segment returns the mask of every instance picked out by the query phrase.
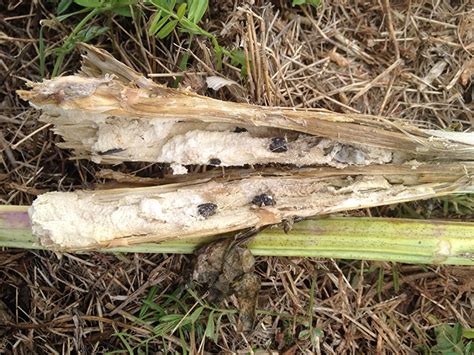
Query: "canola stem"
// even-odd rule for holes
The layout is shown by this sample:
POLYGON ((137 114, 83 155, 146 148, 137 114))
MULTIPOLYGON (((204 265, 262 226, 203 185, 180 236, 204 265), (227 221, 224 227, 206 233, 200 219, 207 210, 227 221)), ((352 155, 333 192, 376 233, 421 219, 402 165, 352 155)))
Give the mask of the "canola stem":
MULTIPOLYGON (((433 220, 420 220, 377 218, 364 218, 333 217, 329 218, 308 220, 295 224, 287 235, 279 228, 268 229, 256 236, 249 246, 254 255, 274 256, 315 257, 345 259, 374 260, 424 264, 474 265, 474 223, 433 220)), ((31 232, 27 210, 28 206, 0 206, 0 247, 32 249, 42 249, 31 232)), ((143 244, 95 250, 99 252, 177 253, 191 253, 198 247, 219 237, 202 237, 176 240, 155 244, 143 244)))

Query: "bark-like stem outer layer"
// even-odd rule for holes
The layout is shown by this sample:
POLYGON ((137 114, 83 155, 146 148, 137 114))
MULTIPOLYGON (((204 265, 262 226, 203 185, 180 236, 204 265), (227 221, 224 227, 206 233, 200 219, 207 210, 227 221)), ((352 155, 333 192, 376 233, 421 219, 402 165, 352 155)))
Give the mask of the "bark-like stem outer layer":
MULTIPOLYGON (((474 228, 473 223, 432 220, 417 220, 401 219, 332 217, 328 218, 308 220, 295 224, 287 235, 279 228, 268 229, 257 235, 249 245, 253 254, 269 256, 323 257, 347 259, 376 260, 423 264, 474 265, 474 228)), ((0 246, 13 248, 44 249, 32 234, 27 212, 28 206, 0 206, 0 246)), ((191 253, 198 247, 220 237, 214 236, 174 240, 161 243, 143 244, 123 247, 92 250, 98 252, 178 253, 191 253)))

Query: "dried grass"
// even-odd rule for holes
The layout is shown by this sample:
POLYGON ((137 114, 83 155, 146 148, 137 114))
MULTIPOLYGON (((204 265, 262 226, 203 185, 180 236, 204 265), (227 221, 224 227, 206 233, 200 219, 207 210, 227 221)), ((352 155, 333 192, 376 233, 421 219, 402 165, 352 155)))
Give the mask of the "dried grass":
MULTIPOLYGON (((472 109, 472 85, 466 77, 472 59, 474 15, 469 1, 369 2, 324 1, 318 9, 295 10, 280 0, 273 5, 258 1, 251 6, 222 2, 212 4, 206 28, 217 32, 225 47, 242 46, 255 64, 246 83, 240 80, 239 69, 227 63, 222 74, 245 85, 246 92, 205 91, 202 73, 216 76, 212 51, 206 41, 196 40, 191 47, 191 67, 181 83, 209 96, 230 100, 277 106, 326 108, 337 112, 377 114, 390 117, 401 117, 422 127, 465 131, 474 128, 472 109)), ((257 258, 257 269, 263 280, 257 325, 251 334, 238 334, 232 321, 224 317, 217 345, 207 340, 203 348, 208 351, 247 350, 251 348, 281 350, 289 354, 308 350, 320 353, 414 353, 418 346, 432 346, 434 325, 456 321, 467 327, 473 327, 472 268, 410 266, 381 263, 285 258, 257 258), (312 341, 304 337, 309 324, 323 331, 325 336, 312 341)), ((14 321, 0 330, 3 334, 0 346, 17 353, 96 352, 126 348, 114 333, 127 332, 141 338, 151 335, 150 327, 134 321, 151 285, 159 285, 155 303, 163 302, 166 294, 172 294, 185 271, 187 257, 162 255, 76 255, 6 250, 0 253, 0 297, 14 321)), ((39 20, 52 18, 53 10, 48 2, 17 2, 0 5, 0 109, 1 135, 0 202, 6 204, 30 204, 35 195, 46 190, 69 190, 90 187, 104 179, 95 177, 100 167, 86 161, 68 161, 69 153, 56 148, 57 139, 13 93, 23 87, 23 78, 39 80, 38 48, 39 20)), ((142 18, 133 27, 124 19, 112 19, 113 35, 100 37, 97 42, 112 50, 120 60, 141 72, 176 75, 180 57, 187 47, 186 37, 161 42, 147 40, 142 18)), ((451 208, 452 201, 433 200, 395 208, 385 207, 358 213, 377 215, 445 216, 472 219, 472 210, 451 208)), ((162 177, 168 170, 160 165, 128 163, 113 167, 117 172, 149 177, 162 177)), ((152 340, 150 350, 166 349, 181 351, 179 333, 152 340)), ((71 22, 59 25, 45 28, 46 46, 58 43, 70 29, 71 22)), ((77 70, 78 55, 74 53, 66 63, 67 73, 77 70)), ((201 340, 195 332, 188 343, 191 351, 199 348, 201 340)), ((161 82, 172 82, 173 76, 159 76, 161 82)))
MULTIPOLYGON (((394 285, 394 266, 386 263, 340 262, 302 258, 258 258, 257 270, 263 281, 257 311, 257 325, 251 334, 239 334, 235 332, 235 323, 224 316, 218 344, 207 341, 205 347, 208 351, 249 349, 246 340, 254 348, 280 350, 290 349, 295 343, 300 352, 307 350, 329 354, 374 352, 379 348, 388 353, 411 353, 419 346, 432 344, 433 326, 447 322, 459 322, 466 327, 472 326, 472 268, 443 268, 403 265, 398 265, 399 285, 394 285), (311 317, 313 327, 324 332, 318 343, 304 337, 311 317), (315 292, 311 293, 312 282, 315 292)), ((61 352, 78 351, 89 353, 124 348, 120 340, 112 335, 117 331, 129 333, 142 339, 153 334, 152 328, 135 320, 151 286, 158 285, 159 292, 153 301, 158 304, 165 302, 167 294, 172 294, 188 261, 185 256, 149 255, 144 254, 116 255, 91 254, 84 256, 64 254, 59 259, 44 252, 12 252, 3 256, 1 266, 3 298, 8 308, 17 312, 12 314, 14 321, 6 329, 8 333, 4 339, 10 349, 14 344, 18 353, 39 353, 54 349, 61 352)), ((165 343, 169 348, 181 351, 179 338, 160 338, 150 341, 150 350, 162 349, 165 343)), ((189 308, 194 303, 183 301, 189 308)), ((205 323, 207 315, 200 322, 205 323)))

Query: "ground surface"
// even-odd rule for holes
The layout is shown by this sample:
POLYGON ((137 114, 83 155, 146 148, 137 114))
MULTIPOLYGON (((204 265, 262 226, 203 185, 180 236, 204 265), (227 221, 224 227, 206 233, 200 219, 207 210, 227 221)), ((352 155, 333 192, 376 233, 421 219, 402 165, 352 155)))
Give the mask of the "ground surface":
MULTIPOLYGON (((290 354, 307 350, 319 353, 403 353, 428 352, 450 337, 448 323, 473 328, 473 268, 424 266, 368 262, 322 260, 307 258, 258 258, 256 267, 262 281, 254 330, 245 334, 236 332, 235 299, 230 299, 218 307, 199 303, 197 295, 183 287, 188 272, 189 256, 132 254, 111 255, 97 254, 79 255, 13 250, 0 251, 0 325, 0 351, 21 353, 91 352, 224 351, 275 350, 290 354), (436 339, 435 328, 442 335, 436 339)), ((366 2, 325 1, 318 7, 291 7, 286 1, 244 1, 237 5, 230 1, 212 1, 200 25, 216 36, 221 46, 229 50, 240 49, 253 64, 246 77, 241 76, 241 65, 225 56, 222 70, 216 64, 216 54, 209 40, 196 35, 190 43, 188 34, 176 31, 162 41, 146 35, 153 6, 142 7, 143 13, 132 19, 106 12, 90 20, 90 42, 109 50, 120 60, 170 86, 180 77, 180 85, 217 98, 278 106, 321 107, 340 112, 358 112, 400 117, 423 126, 465 130, 473 129, 471 74, 473 70, 474 15, 470 1, 396 1, 366 2), (216 92, 206 89, 204 77, 218 73, 241 84, 241 89, 224 88, 216 92), (183 78, 179 64, 187 52, 190 58, 183 78)), ((0 3, 0 144, 3 156, 0 162, 0 200, 2 204, 28 204, 43 191, 88 188, 105 181, 95 176, 101 167, 86 161, 68 160, 69 152, 57 149, 58 137, 37 120, 38 114, 17 98, 15 90, 24 87, 24 79, 35 80, 51 76, 56 56, 49 51, 61 46, 85 14, 78 14, 58 23, 55 18, 58 5, 53 1, 19 1, 0 3)), ((473 219, 473 197, 459 197, 359 211, 356 215, 473 219)), ((160 165, 123 164, 112 169, 142 176, 160 177, 168 171, 160 165)), ((59 72, 72 73, 78 68, 79 53, 74 50, 67 54, 59 72)), ((78 5, 72 5, 65 13, 83 9, 78 5)))

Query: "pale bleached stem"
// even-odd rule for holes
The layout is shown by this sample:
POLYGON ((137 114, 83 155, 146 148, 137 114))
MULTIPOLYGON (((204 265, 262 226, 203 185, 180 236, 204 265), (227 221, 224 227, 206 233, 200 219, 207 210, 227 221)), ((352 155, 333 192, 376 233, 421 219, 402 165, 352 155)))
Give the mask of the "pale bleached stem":
MULTIPOLYGON (((250 227, 260 227, 296 217, 305 217, 426 198, 448 194, 472 185, 472 177, 456 167, 446 171, 445 177, 427 173, 431 170, 435 171, 437 167, 429 166, 421 167, 420 173, 410 167, 392 167, 395 173, 369 174, 371 167, 364 173, 362 168, 342 174, 309 169, 296 175, 256 176, 234 180, 225 178, 202 182, 196 181, 152 187, 98 191, 54 192, 39 196, 34 202, 30 210, 33 231, 42 244, 55 248, 77 249, 101 246, 112 246, 169 240, 177 238, 220 234, 250 227), (403 177, 396 171, 404 171, 403 177)), ((474 166, 469 167, 471 175, 474 166)))

